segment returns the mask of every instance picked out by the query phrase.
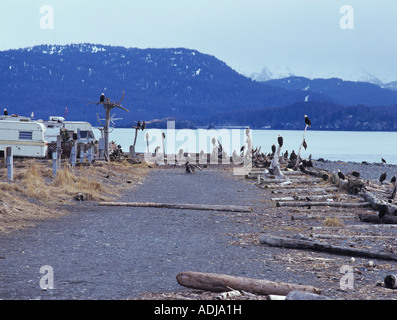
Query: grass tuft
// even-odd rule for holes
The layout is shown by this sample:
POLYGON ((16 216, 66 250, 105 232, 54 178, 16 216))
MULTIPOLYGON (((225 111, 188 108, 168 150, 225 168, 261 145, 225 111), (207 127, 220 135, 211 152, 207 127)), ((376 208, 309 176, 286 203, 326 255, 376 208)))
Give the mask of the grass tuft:
POLYGON ((327 217, 324 222, 323 225, 326 226, 344 226, 344 224, 339 218, 335 217, 327 217))

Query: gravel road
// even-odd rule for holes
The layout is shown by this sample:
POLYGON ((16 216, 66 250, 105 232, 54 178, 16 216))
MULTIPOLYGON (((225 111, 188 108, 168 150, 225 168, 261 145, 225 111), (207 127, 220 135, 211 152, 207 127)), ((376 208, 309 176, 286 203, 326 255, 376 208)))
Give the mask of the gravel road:
MULTIPOLYGON (((184 289, 176 282, 175 276, 182 271, 196 271, 222 273, 233 275, 277 280, 278 265, 264 264, 265 252, 263 247, 247 247, 230 244, 234 239, 231 233, 258 232, 252 224, 239 223, 234 219, 235 213, 216 212, 159 208, 144 208, 100 207, 96 202, 82 202, 71 207, 69 215, 40 223, 36 227, 6 235, 0 235, 0 299, 77 299, 81 300, 96 299, 118 299, 133 298, 144 292, 167 292, 184 289), (53 269, 54 289, 44 291, 39 284, 50 274, 40 272, 41 266, 49 266, 53 269)), ((209 169, 188 176, 181 167, 164 169, 153 169, 145 181, 137 190, 126 193, 118 200, 127 201, 179 203, 253 205, 258 202, 261 191, 250 183, 234 178, 231 173, 209 169)))

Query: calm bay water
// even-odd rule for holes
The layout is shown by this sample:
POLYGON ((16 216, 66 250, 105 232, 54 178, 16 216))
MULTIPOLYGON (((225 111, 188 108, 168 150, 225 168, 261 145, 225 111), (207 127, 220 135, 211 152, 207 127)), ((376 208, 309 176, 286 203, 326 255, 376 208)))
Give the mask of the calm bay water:
MULTIPOLYGON (((383 157, 389 164, 397 164, 397 132, 355 132, 333 131, 316 131, 308 129, 305 136, 308 146, 307 150, 303 149, 301 153, 303 157, 307 157, 311 154, 313 159, 323 158, 329 160, 336 160, 356 162, 366 161, 370 163, 380 162, 383 157)), ((177 153, 180 148, 187 152, 199 152, 203 150, 209 153, 212 149, 211 141, 213 137, 219 140, 229 155, 235 150, 239 151, 241 147, 245 142, 246 137, 244 129, 229 129, 207 130, 202 129, 192 130, 188 129, 178 130, 171 130, 149 129, 144 131, 139 131, 136 146, 136 152, 146 152, 147 148, 146 134, 149 133, 149 149, 152 153, 158 145, 162 153, 162 132, 166 134, 165 147, 167 153, 177 153)), ((252 130, 251 135, 254 148, 261 146, 261 152, 270 152, 272 143, 277 145, 277 138, 280 133, 284 140, 282 152, 295 150, 297 154, 303 135, 303 131, 275 130, 252 130)), ((110 140, 122 146, 124 151, 128 151, 134 140, 135 129, 114 129, 110 136, 110 140)), ((99 131, 95 129, 95 134, 99 137, 99 131)))

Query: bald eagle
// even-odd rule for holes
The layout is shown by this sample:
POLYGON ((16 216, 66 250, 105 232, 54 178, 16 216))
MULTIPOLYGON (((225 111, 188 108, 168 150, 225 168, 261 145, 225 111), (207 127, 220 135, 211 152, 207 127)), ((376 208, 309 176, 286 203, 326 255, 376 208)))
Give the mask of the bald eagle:
POLYGON ((4 115, 6 115, 7 117, 8 113, 8 112, 6 108, 4 108, 4 115))
POLYGON ((310 127, 311 127, 311 122, 307 115, 304 115, 306 125, 310 127))
POLYGON ((380 183, 384 183, 382 182, 385 181, 387 176, 387 173, 385 172, 383 173, 382 173, 379 179, 380 183))
POLYGON ((292 153, 290 155, 290 160, 294 160, 297 159, 297 156, 294 150, 292 150, 292 153))
POLYGON ((306 139, 304 139, 302 144, 305 150, 307 149, 307 144, 305 140, 306 139))
POLYGON ((345 180, 345 176, 338 168, 338 173, 337 173, 339 178, 343 180, 345 180))
POLYGON ((100 103, 97 103, 98 106, 99 104, 104 102, 105 100, 105 95, 103 92, 100 97, 100 103))
POLYGON ((387 214, 388 210, 387 205, 381 205, 379 208, 378 216, 381 221, 386 214, 387 214))
POLYGON ((360 176, 360 172, 353 170, 351 174, 355 177, 359 178, 360 176))
POLYGON ((273 155, 276 151, 276 146, 273 144, 271 148, 273 155))
POLYGON ((279 135, 278 137, 278 141, 280 148, 283 146, 283 137, 279 135))

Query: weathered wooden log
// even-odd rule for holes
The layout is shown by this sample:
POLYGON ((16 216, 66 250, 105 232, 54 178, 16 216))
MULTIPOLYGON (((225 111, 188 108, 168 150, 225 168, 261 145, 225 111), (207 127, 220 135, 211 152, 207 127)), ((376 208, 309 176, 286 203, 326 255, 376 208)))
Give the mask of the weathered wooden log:
POLYGON ((297 189, 285 186, 265 186, 270 189, 272 189, 271 193, 294 193, 292 194, 307 192, 311 194, 315 193, 318 194, 326 195, 333 196, 328 194, 330 193, 328 192, 332 192, 337 191, 337 189, 332 187, 330 188, 299 188, 297 189))
POLYGON ((189 271, 179 273, 176 277, 178 283, 183 286, 196 289, 217 292, 221 292, 235 290, 242 290, 244 291, 262 295, 285 295, 292 291, 296 290, 313 293, 320 294, 321 290, 318 288, 311 286, 302 285, 271 281, 262 279, 256 279, 243 277, 239 277, 221 274, 196 272, 189 271))
MULTIPOLYGON (((355 228, 364 229, 392 229, 397 228, 397 225, 393 224, 363 224, 355 225, 357 224, 351 225, 353 224, 348 224, 343 226, 343 229, 355 228)), ((309 228, 312 230, 320 230, 331 229, 335 229, 335 226, 313 226, 309 228)))
POLYGON ((387 275, 384 279, 384 283, 386 288, 393 289, 397 289, 397 275, 393 274, 391 275, 387 275))
POLYGON ((325 244, 317 241, 306 240, 292 239, 264 235, 259 238, 259 242, 270 246, 287 248, 308 250, 324 252, 335 254, 344 255, 354 256, 359 257, 380 259, 385 260, 390 260, 397 261, 397 254, 383 252, 379 252, 366 250, 362 250, 354 248, 347 247, 335 246, 329 244, 325 244))
POLYGON ((318 206, 326 206, 333 207, 348 208, 352 208, 371 207, 370 203, 366 202, 349 203, 330 201, 317 202, 313 201, 287 201, 283 202, 279 200, 276 204, 277 207, 297 207, 318 206))
POLYGON ((310 192, 330 191, 334 192, 338 191, 338 188, 333 186, 323 186, 321 185, 313 187, 306 187, 296 188, 296 185, 289 184, 287 185, 272 185, 268 187, 271 187, 279 189, 286 189, 286 191, 303 192, 307 191, 310 192))
POLYGON ((291 176, 300 176, 298 177, 304 176, 304 173, 300 171, 286 170, 287 171, 283 171, 284 175, 291 176))
POLYGON ((267 300, 276 301, 282 300, 286 300, 286 296, 278 295, 268 295, 267 298, 267 300))
POLYGON ((269 176, 263 176, 263 178, 260 184, 262 185, 271 184, 275 184, 289 182, 289 184, 292 183, 295 185, 296 184, 312 184, 321 182, 323 180, 320 178, 310 178, 312 179, 304 178, 294 179, 290 179, 284 178, 286 179, 273 178, 269 178, 269 176))
POLYGON ((360 221, 364 222, 373 223, 392 224, 397 224, 397 216, 386 215, 381 219, 378 218, 380 217, 376 214, 368 214, 360 213, 358 216, 360 220, 360 221))
POLYGON ((293 197, 280 197, 276 198, 271 198, 271 201, 293 201, 297 200, 293 197))
POLYGON ((150 203, 128 202, 100 202, 99 205, 102 206, 109 206, 132 207, 149 207, 162 208, 179 209, 196 210, 219 211, 242 212, 251 212, 252 208, 247 206, 225 205, 215 205, 193 204, 176 204, 154 203, 150 203))
POLYGON ((328 172, 322 169, 317 168, 313 167, 305 167, 305 172, 308 174, 313 176, 322 178, 325 182, 326 181, 328 180, 330 176, 328 172))
POLYGON ((298 291, 291 291, 286 295, 285 300, 330 300, 330 299, 322 295, 320 295, 313 293, 298 291))
MULTIPOLYGON (((310 201, 324 199, 329 199, 333 201, 333 198, 336 196, 331 194, 326 194, 324 195, 304 195, 298 196, 296 195, 285 197, 271 198, 272 201, 310 201)), ((332 201, 327 201, 330 202, 332 201)))
MULTIPOLYGON (((324 219, 324 215, 320 215, 318 214, 316 215, 305 215, 301 216, 293 215, 291 216, 291 220, 313 220, 317 219, 318 220, 322 220, 324 219)), ((354 216, 348 216, 344 215, 330 216, 327 215, 327 217, 332 218, 336 218, 341 219, 339 218, 348 219, 354 219, 355 221, 356 217, 354 216)), ((333 208, 332 210, 334 210, 333 208)))
POLYGON ((372 192, 365 191, 360 194, 364 199, 366 201, 370 202, 372 207, 375 209, 379 209, 379 206, 386 204, 386 201, 380 199, 372 192))
POLYGON ((260 183, 260 185, 273 184, 289 183, 291 182, 287 179, 271 178, 267 177, 263 177, 260 183))
POLYGON ((364 200, 370 203, 372 207, 376 210, 379 210, 380 206, 385 205, 386 205, 387 209, 386 211, 387 215, 397 215, 397 206, 389 203, 387 201, 379 199, 373 192, 366 191, 359 194, 364 198, 364 200))
POLYGON ((248 179, 255 180, 259 178, 257 177, 261 178, 264 177, 266 173, 262 172, 263 173, 253 173, 251 172, 247 174, 246 173, 245 178, 248 179))
POLYGON ((394 186, 394 187, 390 196, 390 199, 395 199, 397 192, 397 186, 394 186))
POLYGON ((284 179, 286 178, 280 167, 280 152, 282 147, 283 146, 279 144, 277 147, 277 149, 276 153, 273 158, 270 165, 270 171, 272 171, 275 176, 279 179, 284 179))
POLYGON ((314 238, 327 239, 347 239, 345 238, 352 239, 396 239, 396 237, 395 236, 391 236, 371 235, 342 235, 322 234, 313 234, 310 236, 314 238))

